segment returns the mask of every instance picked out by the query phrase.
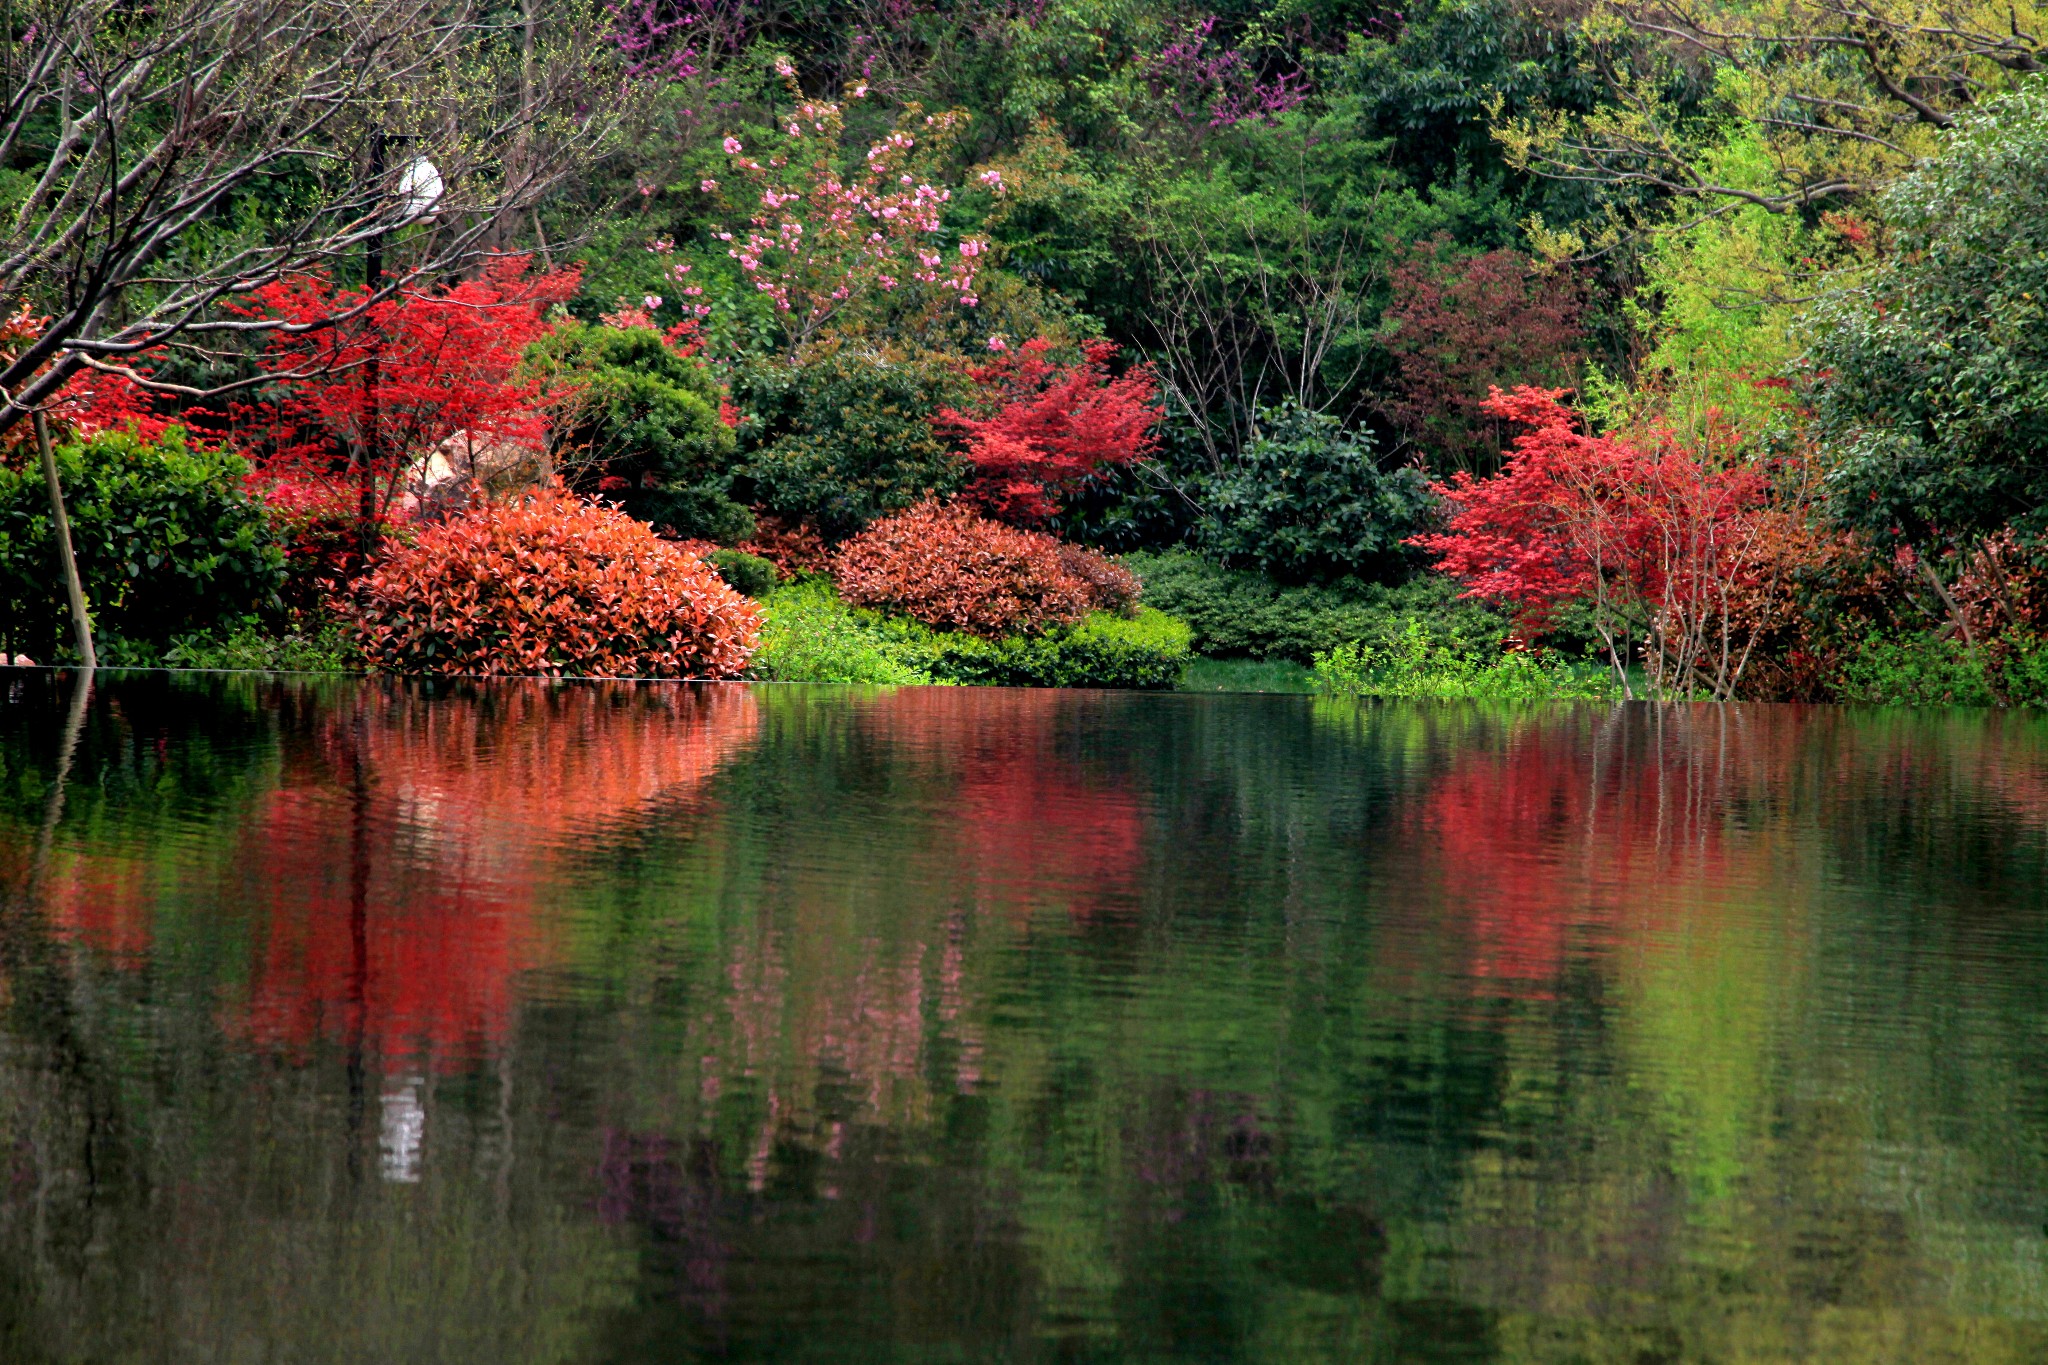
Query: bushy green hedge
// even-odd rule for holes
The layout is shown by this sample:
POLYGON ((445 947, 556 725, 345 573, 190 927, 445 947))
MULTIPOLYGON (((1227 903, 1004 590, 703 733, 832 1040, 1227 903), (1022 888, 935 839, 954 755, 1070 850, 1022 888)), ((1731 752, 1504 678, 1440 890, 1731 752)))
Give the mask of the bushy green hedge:
MULTIPOLYGON (((231 452, 188 448, 183 432, 174 426, 155 444, 113 431, 56 449, 79 566, 98 635, 154 646, 225 621, 277 610, 285 560, 260 507, 244 489, 249 465, 231 452)), ((43 661, 69 656, 70 627, 43 472, 31 459, 18 468, 0 469, 0 645, 43 661)))
POLYGON ((1613 674, 1596 666, 1570 663, 1554 655, 1541 657, 1522 652, 1481 655, 1444 646, 1420 621, 1411 620, 1398 637, 1384 644, 1356 643, 1341 645, 1316 656, 1315 675, 1325 690, 1345 695, 1411 699, 1558 700, 1573 699, 1606 700, 1618 693, 1613 674))
POLYGON ((736 438, 719 418, 719 387, 701 360, 680 355, 654 329, 595 327, 566 321, 527 350, 527 371, 576 392, 568 407, 563 455, 575 484, 596 492, 607 478, 616 482, 604 492, 631 515, 687 537, 734 541, 753 533, 752 513, 729 496, 736 438))
POLYGON ((1346 429, 1336 418, 1289 404, 1261 413, 1259 432, 1224 470, 1208 478, 1200 495, 1206 511, 1195 527, 1196 542, 1207 555, 1227 564, 1254 569, 1291 583, 1326 582, 1352 575, 1374 581, 1399 577, 1421 557, 1404 542, 1430 525, 1438 503, 1421 471, 1410 466, 1383 467, 1367 436, 1346 429))
POLYGON ((1847 657, 1836 680, 1836 693, 1841 701, 1887 705, 2048 706, 2048 639, 2010 631, 1973 649, 1957 638, 1933 633, 1899 636, 1873 635, 1847 657))
POLYGON ((1164 689, 1174 687, 1190 657, 1190 628, 1157 610, 1141 608, 1134 618, 1099 611, 1078 624, 1037 635, 988 639, 933 629, 908 618, 851 607, 842 601, 828 582, 813 580, 784 586, 765 598, 762 642, 753 662, 753 675, 766 680, 863 683, 952 683, 982 685, 1164 689))
POLYGON ((1098 611, 1074 626, 1057 628, 1036 636, 1013 636, 990 640, 961 634, 932 632, 934 651, 926 669, 942 681, 984 685, 1164 690, 1174 688, 1191 655, 1191 631, 1187 624, 1152 608, 1140 608, 1134 619, 1098 611))
POLYGON ((1145 580, 1143 602, 1184 620, 1193 628, 1193 649, 1208 656, 1290 659, 1304 664, 1341 645, 1363 641, 1387 644, 1399 637, 1411 620, 1426 619, 1434 640, 1458 652, 1496 653, 1511 624, 1505 617, 1472 600, 1460 598, 1458 584, 1437 575, 1423 575, 1397 586, 1363 583, 1351 578, 1326 586, 1284 586, 1256 572, 1223 568, 1188 552, 1133 553, 1122 561, 1145 580))

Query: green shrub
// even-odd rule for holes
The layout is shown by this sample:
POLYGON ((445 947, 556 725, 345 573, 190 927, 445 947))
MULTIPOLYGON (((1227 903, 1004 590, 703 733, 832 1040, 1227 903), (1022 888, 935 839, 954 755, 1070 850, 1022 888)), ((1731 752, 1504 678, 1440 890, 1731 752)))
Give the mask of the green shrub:
POLYGON ((935 680, 907 656, 898 631, 892 630, 875 614, 847 606, 828 581, 811 580, 780 586, 762 602, 763 625, 750 675, 763 680, 790 682, 892 684, 927 684, 935 680))
POLYGON ((1314 668, 1318 680, 1326 690, 1340 694, 1389 698, 1519 700, 1610 699, 1616 690, 1611 674, 1596 667, 1521 652, 1480 656, 1439 643, 1420 622, 1411 620, 1396 639, 1382 644, 1350 643, 1316 655, 1314 668))
POLYGON ((1145 581, 1143 601, 1190 623, 1195 651, 1207 656, 1291 659, 1306 665, 1319 653, 1355 641, 1390 642, 1415 618, 1427 620, 1432 636, 1450 648, 1478 653, 1496 653, 1511 627, 1507 618, 1460 594, 1457 583, 1429 573, 1395 586, 1341 580, 1331 585, 1286 587, 1256 572, 1224 568, 1184 551, 1160 553, 1132 552, 1122 561, 1145 581))
POLYGON ((359 672, 365 667, 352 632, 341 620, 330 620, 280 627, 256 618, 245 619, 173 638, 159 656, 161 664, 179 669, 296 672, 359 672))
POLYGON ((748 415, 744 423, 746 499, 786 519, 815 525, 830 540, 844 539, 886 514, 907 508, 931 494, 948 495, 961 485, 966 470, 929 422, 936 410, 962 401, 961 380, 951 368, 932 360, 890 360, 872 354, 842 351, 798 365, 764 358, 740 367, 734 378, 734 397, 748 415))
POLYGON ((1189 626, 1153 608, 1140 608, 1135 617, 1098 611, 1077 624, 1034 636, 1013 636, 990 640, 962 634, 934 632, 934 652, 926 668, 938 679, 962 684, 1159 690, 1175 688, 1191 656, 1189 626))
POLYGON ((848 606, 828 581, 812 580, 779 587, 763 604, 764 624, 752 675, 765 680, 866 683, 953 683, 985 685, 1161 689, 1174 687, 1189 659, 1189 631, 1186 625, 1149 608, 1132 617, 1101 611, 1074 625, 1056 628, 1042 635, 987 638, 934 629, 907 617, 848 606))
POLYGON ((2048 640, 2037 636, 2008 635, 2003 642, 2006 646, 2001 662, 2000 683, 2007 702, 2014 706, 2048 707, 2048 640))
MULTIPOLYGON (((1998 700, 1999 689, 1995 655, 1989 649, 1971 650, 1963 641, 1931 633, 1890 637, 1873 634, 1846 656, 1836 682, 1836 693, 1842 701, 1886 705, 1992 705, 1998 700)), ((2024 685, 2032 684, 2030 655, 2023 653, 2020 675, 2024 685)))
MULTIPOLYGON (((110 432, 56 449, 79 567, 98 634, 158 647, 174 637, 277 608, 285 561, 261 508, 243 488, 249 465, 231 452, 187 447, 183 431, 174 427, 153 444, 124 433, 110 432)), ((21 468, 0 467, 0 648, 45 660, 69 656, 70 626, 42 470, 31 460, 21 468)))
POLYGON ((760 598, 772 591, 781 579, 780 572, 772 561, 736 548, 720 548, 704 556, 705 560, 731 587, 749 597, 760 598))
POLYGON ((1178 690, 1189 692, 1310 694, 1322 690, 1313 671, 1305 666, 1289 660, 1216 659, 1197 657, 1184 669, 1178 690))
POLYGON ((1207 478, 1200 498, 1206 509, 1195 529, 1195 541, 1209 557, 1237 567, 1252 568, 1288 582, 1322 582, 1349 576, 1374 580, 1397 577, 1418 557, 1402 543, 1430 523, 1436 502, 1421 471, 1410 467, 1383 469, 1369 443, 1333 417, 1289 405, 1261 413, 1260 432, 1222 473, 1207 478))
POLYGON ((566 322, 527 349, 526 370, 558 387, 575 389, 561 420, 557 454, 573 486, 618 501, 628 514, 683 536, 722 541, 744 539, 755 529, 750 511, 730 496, 736 449, 734 433, 720 419, 720 390, 704 364, 680 354, 649 328, 619 328, 566 322))

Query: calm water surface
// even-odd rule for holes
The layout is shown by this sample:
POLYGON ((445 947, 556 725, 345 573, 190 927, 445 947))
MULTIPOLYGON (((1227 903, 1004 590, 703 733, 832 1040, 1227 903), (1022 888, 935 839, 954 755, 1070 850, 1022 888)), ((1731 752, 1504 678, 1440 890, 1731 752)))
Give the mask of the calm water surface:
POLYGON ((0 1361, 1576 1362, 2027 1362, 2048 1358, 2048 720, 2006 714, 1743 708, 1388 706, 1288 697, 602 685, 447 686, 103 674, 87 698, 60 674, 0 676, 0 1361))

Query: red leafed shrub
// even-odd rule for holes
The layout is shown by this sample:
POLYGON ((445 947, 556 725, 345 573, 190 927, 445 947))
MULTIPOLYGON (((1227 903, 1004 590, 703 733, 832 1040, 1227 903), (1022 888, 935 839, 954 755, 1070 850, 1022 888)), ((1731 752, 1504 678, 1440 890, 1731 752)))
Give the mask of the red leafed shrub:
POLYGON ((1133 615, 1143 587, 1142 579, 1128 568, 1100 554, 1076 545, 1061 543, 1058 553, 1062 569, 1086 586, 1092 602, 1098 609, 1133 615))
POLYGON ((1059 368, 1044 358, 1051 344, 1040 338, 974 371, 972 377, 987 393, 992 416, 974 417, 951 408, 941 409, 937 424, 967 437, 966 459, 976 470, 962 496, 1000 518, 1023 525, 1043 521, 1058 510, 1060 499, 1104 468, 1142 460, 1156 445, 1157 385, 1149 368, 1142 363, 1113 378, 1108 365, 1118 348, 1105 341, 1086 342, 1081 362, 1059 368))
POLYGON ((755 648, 760 624, 758 609, 702 562, 631 517, 550 488, 514 501, 490 503, 420 532, 414 543, 396 549, 361 581, 359 625, 366 656, 374 666, 405 673, 568 675, 721 678, 741 673, 755 648))
POLYGON ((1061 566, 1060 543, 1049 535, 1016 529, 981 517, 968 508, 927 502, 877 522, 842 545, 833 557, 833 571, 845 599, 858 605, 895 609, 929 625, 988 637, 1037 631, 1082 619, 1092 607, 1090 587, 1061 566))

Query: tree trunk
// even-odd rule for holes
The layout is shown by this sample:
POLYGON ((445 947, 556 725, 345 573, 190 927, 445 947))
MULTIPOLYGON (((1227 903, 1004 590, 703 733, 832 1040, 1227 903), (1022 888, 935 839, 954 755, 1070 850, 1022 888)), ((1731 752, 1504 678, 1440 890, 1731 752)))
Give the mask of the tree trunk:
POLYGON ((97 667, 96 655, 87 602, 75 558, 66 508, 45 414, 38 409, 33 416, 34 431, 46 480, 59 556, 68 594, 76 641, 83 667, 89 671, 97 667))

